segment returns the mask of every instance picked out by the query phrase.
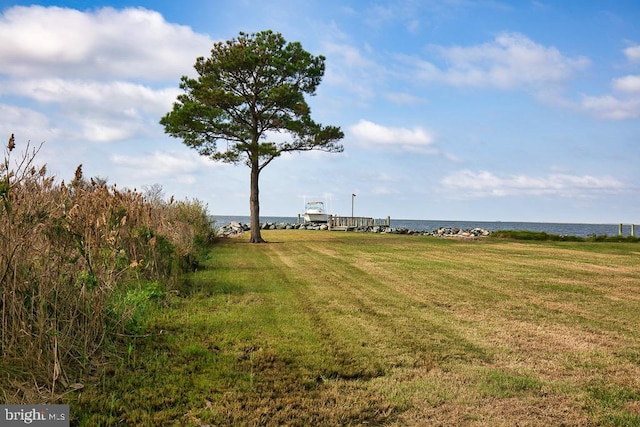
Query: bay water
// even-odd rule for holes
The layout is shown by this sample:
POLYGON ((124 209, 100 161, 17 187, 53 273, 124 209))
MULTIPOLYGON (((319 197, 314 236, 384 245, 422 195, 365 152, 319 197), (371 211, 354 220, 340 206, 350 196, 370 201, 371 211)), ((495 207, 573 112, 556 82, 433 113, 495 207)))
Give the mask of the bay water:
MULTIPOLYGON (((508 230, 543 232, 550 234, 584 237, 605 235, 614 236, 619 235, 619 224, 591 224, 569 223, 519 222, 458 221, 454 220, 423 220, 395 219, 391 218, 391 226, 395 228, 404 228, 414 231, 434 231, 441 227, 457 227, 461 229, 468 229, 481 228, 489 231, 508 230)), ((237 222, 245 224, 250 224, 250 216, 223 216, 213 215, 216 227, 224 226, 231 222, 237 222)), ((265 216, 260 218, 260 223, 283 223, 294 224, 298 221, 298 217, 277 217, 265 216)), ((623 227, 623 235, 628 237, 631 233, 631 225, 626 223, 623 227)), ((640 229, 634 234, 638 235, 640 229)))

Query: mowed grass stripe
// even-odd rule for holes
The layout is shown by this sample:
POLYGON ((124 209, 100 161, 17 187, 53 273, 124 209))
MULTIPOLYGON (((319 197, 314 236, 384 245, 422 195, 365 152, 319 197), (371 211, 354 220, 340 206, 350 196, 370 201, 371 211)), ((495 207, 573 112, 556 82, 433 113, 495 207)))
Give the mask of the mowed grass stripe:
MULTIPOLYGON (((496 245, 495 250, 483 244, 480 250, 478 246, 459 242, 458 246, 444 245, 435 251, 415 248, 422 256, 395 254, 396 262, 382 263, 377 272, 391 277, 405 272, 414 291, 433 291, 433 287, 440 287, 442 291, 441 297, 445 300, 454 300, 489 305, 510 300, 520 306, 527 305, 530 310, 541 303, 544 314, 553 306, 562 307, 562 313, 558 313, 567 323, 576 323, 570 313, 597 321, 606 320, 598 326, 614 330, 624 329, 631 312, 637 311, 637 285, 640 281, 638 269, 633 267, 634 259, 629 257, 600 255, 582 251, 562 249, 553 252, 558 255, 550 258, 533 245, 529 249, 524 245, 515 243, 496 245), (430 288, 416 287, 415 283, 429 283, 430 288), (604 289, 599 276, 605 277, 607 285, 604 289), (616 281, 611 281, 607 276, 615 273, 616 281), (444 248, 456 248, 452 253, 441 250, 444 248), (602 265, 593 267, 596 260, 602 265), (619 316, 622 320, 619 325, 616 320, 619 316)), ((551 317, 550 321, 563 321, 551 317)), ((509 307, 510 313, 517 307, 509 307)))
MULTIPOLYGON (((640 314, 634 302, 639 286, 631 287, 627 300, 610 295, 628 290, 628 281, 622 288, 618 283, 639 273, 634 254, 604 244, 602 253, 594 252, 594 247, 581 248, 579 244, 555 245, 490 242, 442 242, 431 239, 400 238, 379 236, 370 239, 366 236, 360 242, 358 237, 345 237, 333 243, 331 251, 322 246, 319 252, 348 264, 350 269, 363 269, 374 278, 366 288, 375 296, 377 290, 386 288, 405 295, 411 306, 447 307, 451 315, 441 317, 459 329, 467 325, 466 336, 475 340, 475 347, 498 350, 494 365, 504 369, 524 370, 524 377, 537 376, 526 383, 539 384, 533 390, 545 395, 551 394, 571 408, 577 404, 572 398, 549 390, 561 389, 569 384, 579 389, 604 378, 603 371, 592 368, 612 363, 618 353, 617 348, 631 348, 635 355, 638 332, 632 320, 640 314), (569 374, 566 369, 567 360, 582 361, 569 374)), ((347 300, 355 287, 351 285, 337 292, 347 300)), ((317 261, 320 257, 313 249, 314 242, 304 248, 317 261)), ((576 408, 576 426, 586 421, 576 408)), ((397 342, 390 336, 388 346, 397 346, 397 342)), ((476 372, 480 385, 486 375, 476 372)), ((385 303, 372 297, 368 300, 373 304, 385 303)), ((400 318, 411 319, 406 311, 399 314, 400 318)), ((332 266, 320 263, 325 269, 332 266)))
POLYGON ((265 230, 266 245, 250 245, 245 236, 213 246, 208 268, 191 275, 181 294, 155 316, 150 325, 153 338, 138 340, 129 360, 98 390, 86 391, 87 425, 106 419, 126 424, 237 425, 354 425, 358 424, 411 425, 637 425, 640 421, 640 333, 638 329, 640 277, 636 245, 627 243, 523 243, 488 240, 465 242, 422 237, 330 232, 265 230), (109 401, 108 408, 87 402, 109 401))
POLYGON ((397 281, 380 280, 375 270, 362 265, 358 257, 353 254, 341 252, 339 245, 329 253, 323 248, 317 249, 313 242, 296 244, 294 252, 285 253, 284 246, 276 246, 272 248, 289 268, 302 280, 305 275, 311 278, 307 291, 307 298, 313 298, 313 304, 323 310, 323 316, 346 336, 350 335, 349 342, 368 348, 377 348, 375 364, 383 363, 390 367, 404 363, 428 365, 434 362, 458 357, 484 359, 488 357, 486 351, 465 339, 458 332, 459 327, 448 311, 425 299, 418 299, 403 290, 397 281), (391 350, 395 355, 395 359, 390 355, 391 350))

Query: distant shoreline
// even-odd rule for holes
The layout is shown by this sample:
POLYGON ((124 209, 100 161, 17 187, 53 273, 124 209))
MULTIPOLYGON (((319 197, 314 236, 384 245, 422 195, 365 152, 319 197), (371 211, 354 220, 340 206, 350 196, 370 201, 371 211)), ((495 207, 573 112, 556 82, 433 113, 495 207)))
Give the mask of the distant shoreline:
MULTIPOLYGON (((619 224, 560 223, 532 222, 497 221, 467 221, 445 220, 408 220, 391 218, 391 226, 419 231, 432 231, 442 227, 457 227, 463 229, 483 228, 489 231, 506 230, 516 230, 540 232, 545 232, 551 234, 584 237, 605 235, 610 236, 615 236, 619 234, 619 224)), ((230 222, 250 223, 250 216, 211 215, 218 226, 226 225, 230 222)), ((260 218, 260 222, 279 223, 295 223, 299 219, 295 216, 287 217, 278 217, 264 216, 260 218)), ((631 224, 623 224, 622 235, 627 236, 631 235, 631 224)), ((640 233, 640 225, 634 230, 637 237, 640 233)))

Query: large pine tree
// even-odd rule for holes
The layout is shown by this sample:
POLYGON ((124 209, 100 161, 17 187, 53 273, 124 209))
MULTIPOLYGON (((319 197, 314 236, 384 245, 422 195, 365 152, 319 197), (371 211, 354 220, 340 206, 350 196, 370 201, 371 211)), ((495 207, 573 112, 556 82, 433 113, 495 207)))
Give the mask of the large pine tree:
POLYGON ((179 96, 171 111, 159 121, 171 136, 182 139, 185 144, 211 159, 236 164, 243 161, 251 169, 250 190, 251 243, 264 243, 260 233, 259 218, 259 175, 263 168, 284 152, 315 150, 340 153, 343 149, 339 141, 345 136, 339 127, 321 125, 313 121, 304 94, 313 95, 324 74, 326 57, 310 55, 298 42, 287 43, 281 34, 269 30, 253 34, 240 33, 239 38, 213 44, 210 58, 198 57, 194 66, 198 74, 197 78, 182 77, 180 87, 185 93, 179 96), (284 133, 288 135, 286 142, 274 142, 267 139, 269 132, 284 133), (217 141, 228 142, 218 146, 217 141))

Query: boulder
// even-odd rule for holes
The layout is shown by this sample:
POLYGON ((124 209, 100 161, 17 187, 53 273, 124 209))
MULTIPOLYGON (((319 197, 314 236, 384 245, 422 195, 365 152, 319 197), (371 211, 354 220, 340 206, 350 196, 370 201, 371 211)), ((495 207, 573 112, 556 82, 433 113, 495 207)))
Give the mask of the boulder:
MULTIPOLYGON (((474 239, 480 237, 485 237, 490 236, 491 232, 487 230, 477 227, 472 229, 462 229, 458 227, 440 227, 432 231, 420 230, 422 231, 411 230, 403 227, 397 228, 384 225, 378 225, 369 227, 358 227, 350 231, 364 232, 415 235, 448 238, 474 239)), ((265 222, 260 224, 261 230, 280 230, 285 229, 289 230, 293 229, 308 230, 329 230, 328 224, 301 223, 271 223, 265 222)), ((220 237, 230 237, 250 230, 250 225, 234 221, 217 229, 216 234, 220 237)))

